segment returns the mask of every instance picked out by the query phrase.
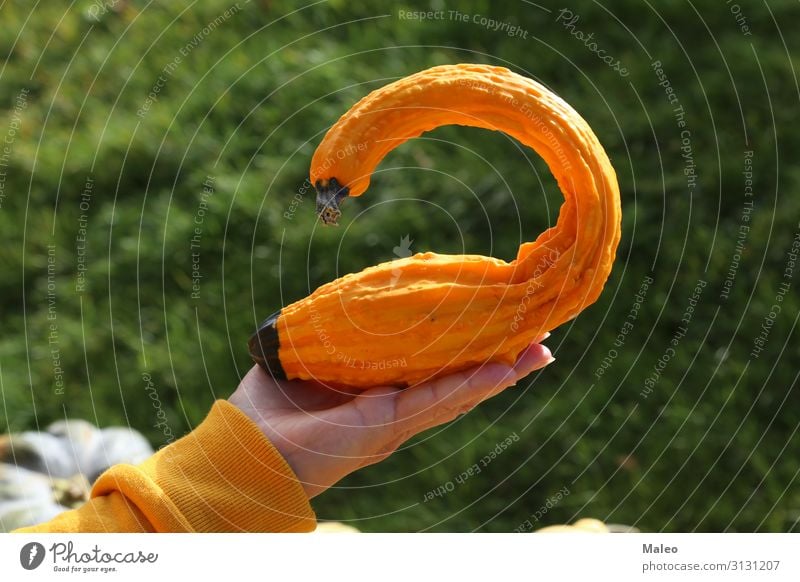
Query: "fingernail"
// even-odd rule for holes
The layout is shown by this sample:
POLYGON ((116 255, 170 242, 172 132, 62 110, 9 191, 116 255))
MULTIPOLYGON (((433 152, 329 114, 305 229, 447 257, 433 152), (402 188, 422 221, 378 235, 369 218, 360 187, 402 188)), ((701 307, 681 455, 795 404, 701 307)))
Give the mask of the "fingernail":
POLYGON ((543 341, 551 336, 551 333, 546 331, 542 338, 543 341))
POLYGON ((556 358, 551 356, 549 360, 545 363, 545 367, 546 366, 550 364, 555 361, 556 358))

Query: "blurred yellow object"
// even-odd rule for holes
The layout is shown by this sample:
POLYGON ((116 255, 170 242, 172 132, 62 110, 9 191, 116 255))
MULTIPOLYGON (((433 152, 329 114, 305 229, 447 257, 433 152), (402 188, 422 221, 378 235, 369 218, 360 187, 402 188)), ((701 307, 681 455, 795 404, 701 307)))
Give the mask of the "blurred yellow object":
POLYGON ((324 534, 333 533, 343 533, 348 534, 357 533, 361 533, 357 528, 338 522, 334 522, 318 522, 316 530, 312 533, 320 533, 324 534))
POLYGON ((612 533, 606 524, 599 520, 591 518, 583 518, 570 525, 558 525, 548 526, 538 530, 536 533, 612 533))

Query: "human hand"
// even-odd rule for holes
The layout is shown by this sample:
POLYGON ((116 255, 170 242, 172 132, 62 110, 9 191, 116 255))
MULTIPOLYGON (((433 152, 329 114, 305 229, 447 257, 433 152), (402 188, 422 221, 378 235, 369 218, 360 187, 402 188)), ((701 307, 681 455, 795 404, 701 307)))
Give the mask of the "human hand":
POLYGON ((292 468, 310 498, 316 496, 350 473, 388 457, 403 443, 420 432, 450 421, 512 385, 535 370, 542 368, 554 360, 548 348, 533 342, 518 358, 513 366, 497 363, 489 363, 408 388, 378 387, 355 394, 334 390, 313 381, 276 381, 259 366, 254 366, 243 379, 229 400, 255 422, 292 468))

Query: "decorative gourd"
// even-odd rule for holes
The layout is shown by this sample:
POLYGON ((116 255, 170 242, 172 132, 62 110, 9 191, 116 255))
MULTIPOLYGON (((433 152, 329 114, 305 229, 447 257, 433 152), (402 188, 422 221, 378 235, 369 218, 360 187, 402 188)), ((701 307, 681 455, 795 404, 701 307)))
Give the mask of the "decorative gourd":
MULTIPOLYGON (((67 505, 63 505, 57 501, 55 482, 43 474, 10 464, 0 463, 0 532, 6 533, 18 528, 47 521, 59 514, 71 508, 67 505)), ((80 494, 84 498, 88 498, 88 492, 80 494)))
POLYGON ((153 451, 146 439, 135 430, 122 427, 112 427, 101 430, 83 420, 68 420, 55 422, 43 432, 27 432, 0 436, 0 532, 5 532, 22 527, 44 522, 69 509, 80 505, 88 499, 90 484, 111 465, 122 463, 139 463, 151 456, 153 451))
POLYGON ((313 379, 327 384, 366 388, 379 385, 409 385, 489 361, 511 363, 531 341, 574 317, 598 298, 611 270, 620 238, 621 218, 619 191, 615 174, 605 152, 587 123, 564 101, 538 83, 501 67, 464 64, 434 67, 385 86, 362 99, 330 129, 312 158, 310 178, 317 191, 317 211, 324 224, 335 224, 340 214, 339 204, 348 196, 359 196, 367 190, 373 170, 391 150, 410 139, 441 126, 451 124, 502 131, 537 151, 546 161, 565 198, 556 225, 520 247, 516 259, 510 262, 483 256, 424 253, 374 266, 321 286, 308 297, 285 307, 265 321, 249 343, 252 358, 279 379, 313 379))

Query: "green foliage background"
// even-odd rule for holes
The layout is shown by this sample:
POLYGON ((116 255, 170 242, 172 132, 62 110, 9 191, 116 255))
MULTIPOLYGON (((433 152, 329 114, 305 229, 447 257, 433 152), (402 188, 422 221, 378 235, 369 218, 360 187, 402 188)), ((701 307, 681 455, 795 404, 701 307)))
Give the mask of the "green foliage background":
POLYGON ((442 128, 399 148, 381 165, 367 196, 347 202, 341 229, 317 229, 311 199, 304 200, 290 219, 285 217, 323 132, 362 95, 394 79, 438 63, 477 62, 506 65, 553 88, 589 121, 615 164, 623 194, 624 231, 616 268, 600 301, 547 340, 559 361, 444 429, 424 434, 387 461, 352 476, 313 502, 320 519, 348 520, 365 531, 512 531, 565 486, 569 492, 535 527, 591 516, 652 531, 798 531, 800 514, 797 360, 798 272, 759 358, 748 355, 778 292, 800 216, 798 153, 798 36, 787 31, 800 14, 793 0, 742 6, 753 35, 744 35, 724 2, 577 2, 539 7, 528 2, 460 1, 458 8, 470 21, 401 19, 398 10, 451 10, 441 2, 375 3, 370 7, 337 0, 304 5, 280 1, 245 2, 206 34, 202 30, 233 5, 229 1, 68 3, 7 0, 0 8, 0 134, 16 127, 7 161, 0 219, 0 300, 3 332, 0 338, 0 430, 39 428, 66 415, 104 424, 130 424, 160 446, 167 441, 142 377, 150 373, 170 430, 181 435, 201 420, 215 398, 226 397, 249 366, 245 343, 257 320, 341 274, 393 258, 392 248, 408 234, 414 251, 490 254, 511 260, 518 245, 554 223, 562 197, 542 160, 501 135, 459 127, 442 128), (686 113, 698 176, 698 188, 688 191, 675 116, 650 63, 659 59, 686 113), (720 297, 742 223, 744 150, 753 150, 754 204, 751 226, 729 298, 720 297), (675 332, 698 278, 708 282, 688 331, 649 397, 639 394, 675 332), (646 275, 654 279, 633 330, 604 376, 594 374, 608 354, 646 275), (631 72, 622 78, 555 19, 563 5, 581 17, 577 25, 631 72), (453 480, 514 432, 521 438, 487 467, 443 496, 423 503, 425 493, 453 480), (203 217, 199 256, 202 279, 199 299, 192 299, 191 241, 207 175, 216 186, 203 217), (79 216, 87 219, 86 290, 76 291, 79 216), (48 342, 48 245, 52 245, 57 344, 48 342), (512 37, 471 21, 475 14, 518 25, 528 38, 512 37), (56 392, 52 355, 56 347, 64 373, 64 395, 56 392), (161 74, 166 79, 150 109, 137 115, 161 74), (81 194, 89 177, 93 182, 89 209, 80 210, 81 194), (165 69, 198 34, 202 39, 167 73, 165 69))

